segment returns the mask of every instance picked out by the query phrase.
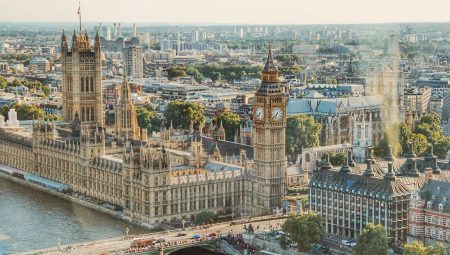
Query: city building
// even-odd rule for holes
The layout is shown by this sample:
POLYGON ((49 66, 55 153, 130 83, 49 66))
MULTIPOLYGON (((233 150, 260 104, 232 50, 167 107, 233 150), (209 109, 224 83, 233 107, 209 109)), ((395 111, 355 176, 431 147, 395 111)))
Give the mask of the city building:
POLYGON ((428 179, 419 191, 412 191, 409 213, 409 223, 408 244, 417 241, 424 242, 425 245, 430 245, 434 246, 438 244, 443 245, 446 249, 447 253, 450 252, 450 198, 450 182, 428 179))
POLYGON ((423 115, 427 114, 429 111, 430 102, 432 93, 431 88, 423 87, 419 88, 409 88, 405 90, 404 96, 404 100, 406 109, 408 109, 408 115, 411 111, 413 115, 415 120, 416 120, 420 119, 423 115))
POLYGON ((103 127, 102 83, 102 71, 101 48, 100 38, 97 31, 93 48, 90 44, 90 40, 87 34, 81 33, 78 35, 74 33, 72 40, 72 45, 70 49, 64 32, 62 36, 61 49, 62 79, 63 111, 63 117, 64 121, 74 121, 76 115, 82 123, 96 124, 103 127))
POLYGON ((47 59, 39 57, 40 58, 34 58, 30 60, 30 63, 28 67, 28 72, 33 73, 45 73, 49 72, 51 68, 50 63, 47 59))
POLYGON ((124 62, 127 75, 132 78, 143 78, 144 74, 144 61, 143 54, 144 50, 142 47, 136 46, 131 46, 133 47, 128 47, 124 48, 124 52, 123 54, 124 58, 124 62))
POLYGON ((382 225, 387 230, 389 245, 405 243, 408 229, 408 211, 410 196, 410 191, 407 186, 398 180, 395 175, 392 162, 388 163, 385 176, 380 177, 375 175, 373 171, 374 159, 367 159, 367 167, 362 174, 354 173, 350 167, 355 165, 351 158, 347 158, 346 163, 340 168, 335 168, 329 163, 328 154, 322 163, 320 169, 313 174, 310 182, 309 199, 310 210, 314 211, 321 215, 325 222, 325 229, 329 233, 351 238, 356 238, 361 234, 365 226, 370 223, 382 225))
POLYGON ((312 92, 300 99, 290 99, 287 106, 287 115, 301 114, 313 116, 316 121, 322 124, 320 136, 320 146, 324 146, 348 143, 352 144, 354 155, 359 162, 363 162, 368 148, 377 144, 383 139, 384 135, 385 115, 384 111, 385 107, 383 97, 379 96, 364 96, 341 98, 326 98, 321 94, 317 92, 312 92))
POLYGON ((101 77, 99 56, 101 52, 100 39, 96 36, 94 50, 90 47, 87 34, 73 35, 72 47, 69 52, 65 35, 62 36, 63 62, 63 108, 65 121, 56 125, 42 119, 34 120, 31 129, 23 127, 9 128, 8 124, 0 128, 0 164, 35 174, 43 178, 62 183, 69 186, 72 193, 89 197, 100 203, 110 204, 134 220, 152 226, 165 222, 179 222, 183 219, 192 220, 201 212, 210 211, 223 217, 246 216, 269 214, 278 210, 286 190, 286 159, 285 152, 286 98, 278 81, 278 71, 273 63, 270 49, 262 75, 263 82, 256 95, 255 121, 255 145, 251 146, 202 136, 203 128, 201 123, 191 123, 189 130, 175 130, 172 125, 168 128, 162 120, 160 136, 148 139, 146 129, 137 129, 135 108, 130 100, 130 88, 125 78, 122 84, 119 101, 115 108, 116 112, 115 133, 106 133, 112 127, 104 127, 103 112, 97 117, 98 106, 93 102, 101 102, 101 77))

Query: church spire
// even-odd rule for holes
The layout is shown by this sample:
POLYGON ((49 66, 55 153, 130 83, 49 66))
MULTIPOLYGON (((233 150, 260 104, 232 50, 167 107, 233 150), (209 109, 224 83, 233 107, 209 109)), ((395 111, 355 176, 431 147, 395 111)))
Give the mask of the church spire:
POLYGON ((277 72, 277 69, 273 62, 272 52, 271 45, 272 44, 269 44, 269 48, 268 55, 263 71, 264 72, 277 72))

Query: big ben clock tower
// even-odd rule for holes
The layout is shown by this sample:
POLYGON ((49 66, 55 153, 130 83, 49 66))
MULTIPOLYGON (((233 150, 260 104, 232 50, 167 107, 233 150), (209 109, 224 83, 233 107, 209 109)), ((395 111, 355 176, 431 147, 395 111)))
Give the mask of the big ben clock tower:
POLYGON ((256 140, 254 150, 254 167, 256 175, 255 185, 253 191, 253 201, 255 213, 260 214, 272 213, 275 208, 281 205, 281 199, 285 195, 286 183, 286 169, 287 165, 285 153, 286 104, 286 98, 285 93, 278 80, 278 71, 273 62, 271 48, 269 44, 269 51, 267 60, 262 73, 262 82, 256 94, 253 109, 253 119, 256 132, 256 140))

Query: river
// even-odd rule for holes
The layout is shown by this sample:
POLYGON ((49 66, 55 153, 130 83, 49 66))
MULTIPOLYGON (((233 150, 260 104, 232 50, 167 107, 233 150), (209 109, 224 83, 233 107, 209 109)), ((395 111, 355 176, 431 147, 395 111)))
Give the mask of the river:
POLYGON ((129 234, 140 234, 148 231, 134 226, 105 214, 79 205, 24 186, 3 178, 0 175, 0 255, 45 248, 57 246, 59 238, 61 241, 61 245, 115 237, 124 235, 126 227, 130 229, 129 234))

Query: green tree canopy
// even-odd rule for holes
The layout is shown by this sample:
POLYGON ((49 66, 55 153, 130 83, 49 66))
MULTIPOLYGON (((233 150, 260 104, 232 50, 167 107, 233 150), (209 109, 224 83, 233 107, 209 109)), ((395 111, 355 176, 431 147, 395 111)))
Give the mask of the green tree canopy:
POLYGON ((210 221, 213 221, 217 219, 217 215, 214 213, 210 211, 204 211, 199 213, 198 213, 195 218, 196 225, 197 224, 207 224, 212 222, 210 221))
POLYGON ((146 107, 139 107, 141 108, 137 108, 137 116, 138 126, 141 128, 146 128, 148 133, 150 133, 153 131, 159 131, 160 127, 160 121, 159 119, 153 111, 149 111, 146 107))
POLYGON ((219 125, 220 125, 221 122, 225 130, 226 140, 230 141, 234 141, 235 132, 239 129, 241 123, 241 119, 240 116, 232 112, 223 112, 222 114, 218 115, 215 119, 215 123, 219 125))
POLYGON ((190 66, 186 68, 186 71, 187 75, 188 75, 194 78, 196 82, 201 83, 203 79, 203 77, 202 73, 201 73, 195 68, 191 66, 190 66))
POLYGON ((0 76, 0 89, 5 89, 7 87, 8 83, 8 81, 2 76, 0 76))
POLYGON ((406 255, 445 255, 446 253, 445 248, 441 245, 440 244, 435 246, 424 246, 423 242, 416 241, 410 244, 405 244, 403 254, 406 255))
POLYGON ((185 77, 187 75, 185 69, 183 67, 179 66, 172 66, 167 70, 168 74, 168 77, 169 79, 173 79, 179 77, 185 77))
POLYGON ((36 119, 45 117, 45 114, 43 110, 38 107, 34 105, 33 105, 15 103, 10 106, 3 106, 1 109, 1 113, 5 118, 6 121, 8 117, 8 113, 11 108, 14 108, 16 111, 18 120, 30 120, 34 118, 36 119))
POLYGON ((312 116, 302 115, 292 115, 287 117, 286 128, 286 152, 291 158, 295 157, 302 152, 303 148, 310 148, 319 145, 319 139, 320 131, 322 127, 321 124, 316 122, 312 116))
POLYGON ((364 229, 360 236, 358 237, 357 244, 354 250, 354 255, 383 255, 388 254, 388 242, 387 233, 383 226, 379 225, 368 224, 364 229))
POLYGON ((307 214, 296 216, 291 216, 284 222, 282 226, 282 230, 290 235, 290 239, 297 243, 297 247, 299 251, 304 252, 310 251, 313 243, 318 243, 322 241, 325 236, 325 229, 323 225, 323 220, 320 216, 313 212, 310 212, 307 214))
POLYGON ((204 125, 205 121, 204 110, 203 106, 198 103, 186 102, 175 101, 171 101, 168 105, 164 113, 164 115, 169 124, 171 121, 175 127, 180 128, 189 128, 190 123, 191 119, 195 125, 204 125))
POLYGON ((332 152, 331 154, 330 152, 329 159, 330 163, 334 166, 339 166, 343 165, 347 157, 347 153, 344 152, 340 153, 336 153, 332 152))

